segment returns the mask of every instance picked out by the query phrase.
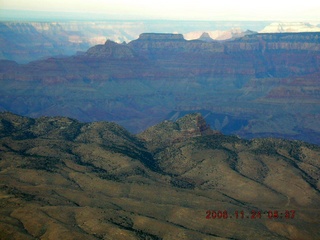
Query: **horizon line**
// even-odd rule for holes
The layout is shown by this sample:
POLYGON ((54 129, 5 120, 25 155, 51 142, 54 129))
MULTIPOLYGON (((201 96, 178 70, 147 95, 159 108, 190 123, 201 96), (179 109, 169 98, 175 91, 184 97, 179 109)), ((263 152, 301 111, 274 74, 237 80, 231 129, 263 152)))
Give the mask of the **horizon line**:
POLYGON ((315 25, 319 24, 320 21, 315 20, 311 19, 307 20, 298 19, 294 20, 290 19, 261 19, 257 20, 253 19, 213 19, 198 19, 188 18, 184 19, 176 18, 152 18, 148 17, 144 18, 132 15, 125 18, 119 16, 115 14, 109 14, 101 12, 95 12, 73 11, 44 11, 32 10, 10 9, 0 9, 1 14, 0 21, 4 22, 5 21, 11 22, 18 21, 16 22, 32 21, 36 22, 69 21, 169 21, 186 22, 190 21, 195 22, 269 22, 269 23, 273 22, 298 23, 316 23, 315 25), (12 13, 23 13, 19 16, 12 16, 12 13))

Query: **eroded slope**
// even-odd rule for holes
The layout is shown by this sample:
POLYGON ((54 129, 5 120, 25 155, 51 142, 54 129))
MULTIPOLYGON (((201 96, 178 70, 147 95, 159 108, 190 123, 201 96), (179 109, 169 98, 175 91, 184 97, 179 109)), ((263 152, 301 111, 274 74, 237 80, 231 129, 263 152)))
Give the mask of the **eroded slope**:
POLYGON ((138 136, 134 136, 118 125, 106 122, 81 123, 69 118, 43 118, 33 119, 2 112, 0 128, 0 179, 1 184, 0 195, 1 212, 0 237, 6 239, 150 239, 318 239, 320 188, 319 180, 320 156, 320 147, 300 142, 271 139, 243 140, 236 137, 222 135, 209 129, 203 117, 197 114, 189 115, 175 122, 166 122, 152 128, 138 136), (294 219, 279 218, 269 219, 265 211, 296 210, 294 219), (235 218, 221 219, 206 219, 207 210, 225 211, 235 218), (251 219, 251 210, 263 212, 261 218, 251 219), (246 217, 236 219, 234 215, 235 211, 244 211, 246 217), (170 141, 170 131, 174 131, 171 136, 175 141, 170 141))

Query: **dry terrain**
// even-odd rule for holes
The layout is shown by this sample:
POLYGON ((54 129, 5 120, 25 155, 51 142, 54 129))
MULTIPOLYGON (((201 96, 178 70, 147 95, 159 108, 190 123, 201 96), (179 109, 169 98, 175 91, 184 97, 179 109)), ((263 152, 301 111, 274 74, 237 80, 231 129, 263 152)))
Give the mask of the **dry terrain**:
POLYGON ((264 139, 243 140, 235 136, 226 136, 216 131, 211 130, 201 115, 195 114, 188 115, 175 121, 166 121, 150 128, 138 135, 133 135, 115 123, 105 122, 82 123, 70 118, 60 117, 44 117, 33 119, 5 112, 0 115, 0 239, 238 239, 305 239, 320 239, 319 225, 320 221, 320 147, 302 142, 268 138, 264 139))

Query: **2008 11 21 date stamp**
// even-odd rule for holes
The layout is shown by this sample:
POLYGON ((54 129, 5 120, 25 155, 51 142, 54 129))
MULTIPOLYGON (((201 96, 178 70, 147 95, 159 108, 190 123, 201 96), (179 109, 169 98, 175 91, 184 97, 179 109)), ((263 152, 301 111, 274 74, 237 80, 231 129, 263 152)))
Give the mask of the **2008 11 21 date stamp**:
POLYGON ((240 211, 236 210, 236 211, 229 212, 226 210, 207 210, 206 213, 206 219, 260 219, 264 218, 273 219, 294 219, 295 217, 295 210, 278 210, 260 211, 252 210, 251 213, 246 213, 242 210, 240 211))

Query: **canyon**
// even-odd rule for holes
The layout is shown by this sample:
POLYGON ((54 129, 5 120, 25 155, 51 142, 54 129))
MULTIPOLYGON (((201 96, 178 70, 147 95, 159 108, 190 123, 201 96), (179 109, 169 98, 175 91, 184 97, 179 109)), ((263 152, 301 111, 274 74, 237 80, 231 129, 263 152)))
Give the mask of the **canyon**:
POLYGON ((0 239, 186 239, 275 239, 279 240, 296 239, 319 240, 320 208, 320 37, 319 26, 303 23, 160 21, 145 21, 58 22, 0 22, 0 239))
POLYGON ((1 93, 0 98, 0 109, 31 117, 48 116, 65 116, 75 118, 83 122, 100 121, 113 121, 123 126, 133 133, 137 133, 164 120, 174 120, 188 113, 201 112, 212 128, 225 134, 231 134, 246 138, 261 137, 275 137, 302 140, 320 145, 319 128, 320 111, 319 106, 320 96, 319 77, 320 56, 320 36, 316 31, 307 33, 252 33, 239 38, 222 41, 185 40, 182 34, 142 33, 139 38, 128 43, 118 43, 108 40, 103 44, 92 47, 84 53, 62 58, 52 58, 21 64, 6 60, 1 61, 0 68, 1 93))

